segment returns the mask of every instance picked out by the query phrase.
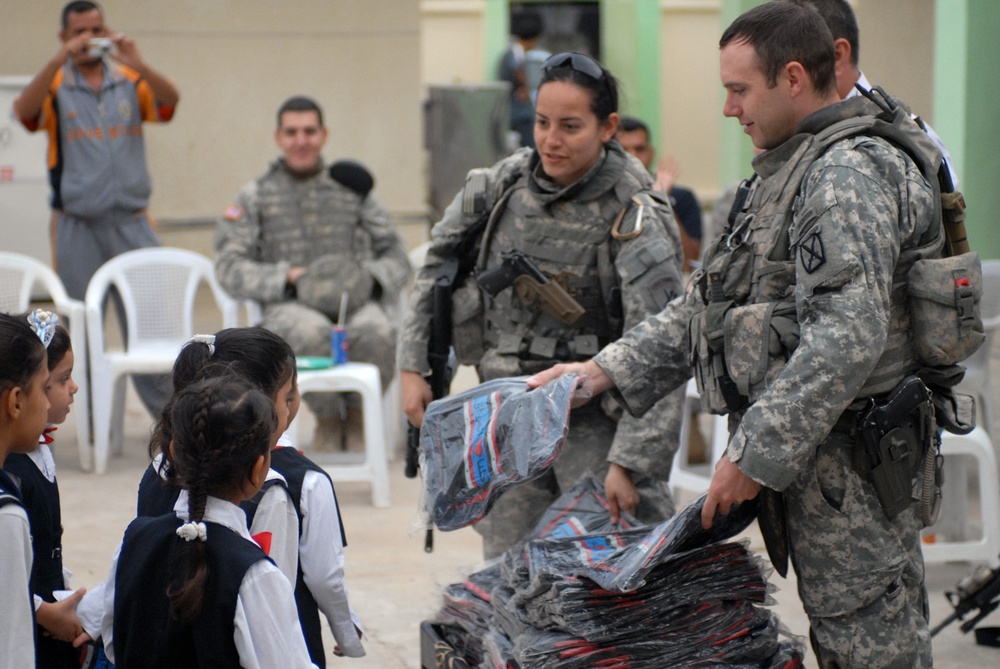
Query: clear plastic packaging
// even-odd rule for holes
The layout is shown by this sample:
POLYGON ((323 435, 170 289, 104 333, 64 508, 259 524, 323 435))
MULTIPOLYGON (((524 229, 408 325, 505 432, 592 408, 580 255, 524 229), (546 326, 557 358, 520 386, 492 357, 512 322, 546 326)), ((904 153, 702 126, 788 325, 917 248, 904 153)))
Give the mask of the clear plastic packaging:
POLYGON ((424 475, 424 511, 439 530, 454 530, 473 524, 485 515, 499 496, 508 488, 538 477, 551 467, 559 453, 567 432, 570 407, 577 382, 576 375, 564 375, 538 388, 529 390, 524 377, 492 380, 462 393, 432 402, 427 408, 420 434, 420 465, 424 475))

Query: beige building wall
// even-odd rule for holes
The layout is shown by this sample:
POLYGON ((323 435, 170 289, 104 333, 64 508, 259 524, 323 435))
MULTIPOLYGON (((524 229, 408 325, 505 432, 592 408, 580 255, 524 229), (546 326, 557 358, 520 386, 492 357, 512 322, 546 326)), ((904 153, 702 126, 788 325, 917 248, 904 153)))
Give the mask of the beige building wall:
MULTIPOLYGON (((364 162, 376 176, 376 196, 394 213, 410 216, 425 212, 421 121, 420 18, 418 0, 102 0, 108 25, 135 38, 145 60, 175 81, 182 95, 174 121, 161 127, 146 126, 148 158, 154 181, 152 212, 161 222, 213 218, 221 214, 242 183, 263 172, 278 152, 273 140, 276 109, 287 96, 309 94, 323 106, 331 136, 324 153, 327 161, 347 156, 364 162)), ((64 0, 0 0, 0 75, 34 75, 58 50, 59 15, 64 0)))
POLYGON ((719 154, 719 119, 721 115, 722 97, 718 68, 718 49, 721 3, 717 0, 660 0, 660 136, 656 138, 660 156, 674 156, 680 165, 679 183, 695 190, 703 204, 712 197, 717 187, 719 154))
POLYGON ((431 84, 470 84, 482 82, 486 71, 484 60, 485 31, 484 18, 486 0, 420 0, 421 42, 421 81, 424 86, 431 84))

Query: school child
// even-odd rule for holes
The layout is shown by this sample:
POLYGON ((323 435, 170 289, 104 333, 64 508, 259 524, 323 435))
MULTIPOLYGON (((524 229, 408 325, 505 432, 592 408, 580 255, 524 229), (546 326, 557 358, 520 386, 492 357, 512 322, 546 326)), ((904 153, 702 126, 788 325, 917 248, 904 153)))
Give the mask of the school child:
MULTIPOLYGON (((39 325, 40 336, 32 329, 25 315, 0 314, 0 467, 4 464, 9 454, 26 452, 36 447, 39 435, 45 426, 48 409, 45 387, 48 377, 44 340, 51 336, 45 325, 39 325)), ((29 584, 32 561, 32 550, 29 521, 16 487, 8 475, 0 469, 0 604, 0 669, 21 669, 34 666, 36 659, 34 625, 29 584)))
POLYGON ((79 669, 79 654, 68 641, 76 637, 81 631, 73 611, 82 591, 71 602, 55 603, 55 593, 66 589, 66 574, 63 567, 61 542, 62 526, 59 491, 51 448, 55 426, 65 421, 78 388, 72 378, 74 358, 69 335, 55 315, 37 309, 32 316, 51 324, 53 335, 47 346, 47 369, 49 374, 45 389, 49 405, 46 426, 31 452, 10 454, 4 464, 4 470, 18 487, 31 524, 34 559, 29 582, 34 601, 36 624, 37 667, 48 669, 79 669))
POLYGON ((291 584, 251 538, 239 503, 253 496, 264 483, 278 421, 272 400, 238 375, 212 377, 189 385, 174 398, 171 416, 170 464, 182 489, 172 514, 155 517, 140 517, 131 523, 115 556, 105 589, 102 631, 108 659, 121 669, 140 667, 312 667, 291 601, 291 584))
MULTIPOLYGON (((326 666, 319 612, 326 617, 336 643, 334 654, 357 658, 365 654, 361 640, 362 628, 360 620, 350 606, 344 578, 344 548, 346 542, 333 484, 326 472, 294 448, 278 447, 272 453, 271 469, 281 475, 291 498, 297 531, 294 540, 293 575, 289 579, 294 585, 299 614, 312 661, 321 668, 326 666)), ((294 353, 284 339, 264 328, 235 328, 221 331, 212 337, 200 335, 182 349, 174 370, 175 390, 198 374, 214 373, 220 365, 248 378, 274 399, 280 416, 283 407, 290 412, 282 427, 286 430, 299 407, 294 353)), ((143 495, 153 496, 143 487, 155 484, 158 494, 164 492, 159 480, 169 480, 170 457, 161 458, 158 475, 154 476, 157 455, 169 455, 168 444, 171 427, 168 420, 161 420, 154 433, 150 448, 154 461, 140 485, 139 513, 144 513, 143 495)), ((252 524, 251 532, 256 534, 269 528, 291 527, 291 523, 275 517, 289 508, 268 502, 269 488, 262 498, 253 500, 243 505, 252 524)), ((289 573, 275 552, 280 537, 272 537, 271 555, 285 574, 289 573)))
MULTIPOLYGON (((294 401, 296 376, 295 356, 288 344, 279 336, 263 328, 227 328, 213 335, 196 335, 181 350, 173 368, 174 397, 194 381, 216 375, 232 373, 243 377, 273 400, 279 423, 275 439, 286 429, 290 421, 289 410, 294 401)), ((296 581, 298 561, 298 516, 283 477, 277 471, 269 470, 268 476, 254 506, 257 513, 247 515, 251 534, 264 545, 265 549, 292 584, 296 581)), ((179 493, 168 448, 172 435, 170 412, 173 406, 169 402, 154 429, 149 448, 152 462, 145 472, 139 486, 137 508, 137 516, 155 516, 170 512, 179 493)))
MULTIPOLYGON (((312 661, 323 669, 326 664, 319 612, 325 616, 335 639, 334 655, 360 658, 366 654, 362 644, 363 628, 359 618, 350 606, 344 575, 346 539, 333 483, 325 471, 296 449, 283 437, 272 453, 271 467, 284 476, 299 516, 300 533, 298 578, 295 583, 295 594, 300 618, 312 661)), ((300 397, 297 391, 289 423, 298 410, 300 397)))
MULTIPOLYGON (((225 374, 235 374, 244 378, 272 399, 279 424, 273 436, 276 440, 287 426, 290 406, 295 402, 295 355, 284 339, 262 327, 228 328, 213 335, 196 335, 182 348, 174 363, 173 376, 174 392, 153 430, 149 445, 150 463, 140 480, 136 516, 159 516, 172 512, 181 490, 170 454, 169 444, 173 438, 172 411, 174 402, 181 392, 197 380, 225 374)), ((283 477, 276 471, 269 469, 264 486, 255 498, 260 509, 247 521, 251 534, 290 582, 294 584, 298 573, 299 549, 299 519, 283 477)), ((100 661, 100 623, 106 582, 88 592, 77 609, 80 622, 89 637, 98 640, 93 651, 100 661)))

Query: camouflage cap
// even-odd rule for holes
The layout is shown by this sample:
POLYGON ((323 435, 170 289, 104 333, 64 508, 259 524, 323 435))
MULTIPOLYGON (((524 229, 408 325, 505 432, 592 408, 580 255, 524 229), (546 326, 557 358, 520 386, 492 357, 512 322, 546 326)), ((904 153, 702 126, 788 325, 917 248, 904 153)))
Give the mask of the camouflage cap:
POLYGON ((356 260, 346 256, 322 256, 310 264, 306 272, 296 283, 298 301, 302 304, 317 309, 333 320, 338 320, 342 294, 347 294, 347 307, 343 319, 347 318, 359 308, 371 300, 374 284, 374 280, 369 271, 356 260))

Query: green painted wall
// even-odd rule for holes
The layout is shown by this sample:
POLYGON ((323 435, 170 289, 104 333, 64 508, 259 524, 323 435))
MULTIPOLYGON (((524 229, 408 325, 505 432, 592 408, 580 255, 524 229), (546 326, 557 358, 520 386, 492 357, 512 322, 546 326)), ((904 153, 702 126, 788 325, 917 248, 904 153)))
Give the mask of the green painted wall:
POLYGON ((655 142, 660 136, 659 120, 660 116, 660 13, 659 0, 606 0, 600 4, 601 18, 601 46, 603 63, 619 80, 621 87, 620 112, 640 117, 649 126, 655 142))
POLYGON ((972 247, 984 258, 1000 258, 1000 228, 997 224, 997 214, 1000 210, 1000 127, 994 115, 1000 106, 1000 77, 996 68, 1000 60, 1000 42, 996 37, 1000 28, 1000 4, 992 0, 939 0, 936 7, 935 110, 935 128, 943 138, 957 166, 961 189, 967 201, 967 226, 972 247))
POLYGON ((484 25, 484 81, 496 81, 498 65, 510 42, 510 9, 508 0, 486 0, 485 4, 484 25))
MULTIPOLYGON (((750 139, 743 131, 742 126, 734 119, 722 116, 720 122, 720 142, 719 187, 721 188, 732 181, 744 179, 752 174, 751 162, 754 156, 754 148, 750 139)), ((760 4, 764 0, 723 0, 718 37, 720 37, 725 30, 739 15, 760 4)), ((725 92, 720 83, 718 110, 723 109, 725 92)))

